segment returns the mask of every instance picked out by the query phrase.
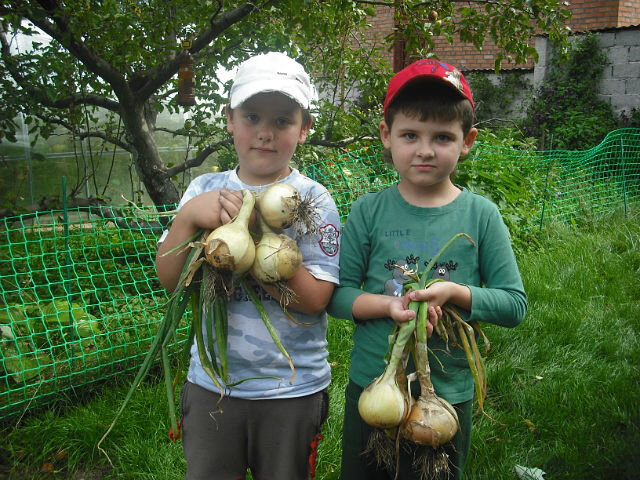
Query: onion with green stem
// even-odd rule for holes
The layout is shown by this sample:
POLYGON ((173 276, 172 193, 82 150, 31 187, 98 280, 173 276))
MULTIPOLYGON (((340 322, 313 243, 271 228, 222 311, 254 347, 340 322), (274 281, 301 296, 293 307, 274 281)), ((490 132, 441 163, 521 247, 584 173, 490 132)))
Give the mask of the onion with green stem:
MULTIPOLYGON (((445 400, 436 395, 430 376, 430 368, 429 364, 426 327, 428 311, 428 302, 422 302, 418 310, 415 334, 415 349, 416 371, 420 387, 420 395, 417 401, 413 403, 409 413, 402 425, 400 433, 403 437, 421 445, 427 445, 436 448, 450 441, 458 430, 459 424, 457 415, 453 407, 445 400)), ((427 287, 433 283, 439 280, 434 280, 427 283, 427 287)))
MULTIPOLYGON (((452 439, 459 427, 457 415, 450 404, 436 395, 430 379, 430 370, 428 357, 427 330, 428 303, 411 301, 408 307, 417 313, 414 319, 397 327, 397 333, 393 341, 390 359, 382 376, 375 379, 361 394, 358 405, 361 417, 369 424, 396 436, 395 450, 396 476, 398 472, 400 438, 404 438, 417 447, 414 466, 426 478, 449 468, 446 454, 440 447, 452 439), (415 403, 409 393, 403 393, 398 384, 397 377, 404 373, 404 365, 400 362, 403 352, 408 348, 412 350, 416 366, 416 375, 420 383, 421 394, 415 403)), ((459 238, 464 236, 473 244, 471 238, 463 232, 451 238, 431 260, 419 279, 411 272, 406 272, 410 278, 403 286, 403 291, 426 288, 437 280, 428 280, 428 276, 434 264, 445 251, 459 238)), ((382 435, 373 434, 366 449, 375 453, 378 460, 388 469, 393 468, 389 442, 382 435)))
POLYGON ((208 263, 218 270, 231 272, 235 274, 240 274, 249 270, 255 258, 255 246, 248 227, 251 214, 255 204, 255 198, 252 192, 246 189, 242 191, 243 203, 237 215, 232 221, 217 228, 208 235, 205 241, 204 254, 208 263))
POLYGON ((369 425, 383 429, 390 429, 398 426, 404 420, 408 406, 406 397, 398 383, 398 369, 403 367, 403 353, 408 342, 412 337, 415 327, 415 318, 400 326, 395 337, 388 364, 382 375, 376 378, 360 395, 358 402, 358 410, 363 420, 369 425))
MULTIPOLYGON (((188 355, 193 341, 197 344, 200 359, 203 369, 223 394, 227 388, 251 379, 247 378, 231 383, 227 383, 228 377, 226 346, 228 329, 226 303, 232 285, 226 285, 226 281, 247 272, 253 263, 255 256, 255 247, 248 229, 249 218, 255 205, 255 197, 249 190, 242 190, 243 204, 237 216, 230 222, 217 228, 213 232, 199 231, 183 243, 163 255, 168 255, 184 248, 190 248, 175 289, 170 297, 164 318, 124 400, 107 430, 97 444, 98 450, 105 455, 109 463, 114 466, 101 444, 112 430, 138 386, 149 371, 157 356, 161 355, 169 406, 170 425, 169 436, 172 441, 180 437, 180 425, 177 421, 175 409, 175 390, 181 375, 180 361, 178 371, 172 382, 168 350, 179 324, 190 304, 193 318, 189 334, 185 344, 184 355, 188 355), (203 329, 203 321, 206 329, 206 344, 203 329)), ((277 346, 289 361, 292 370, 291 383, 296 373, 291 358, 282 345, 259 300, 244 284, 277 346)), ((276 378, 272 377, 254 377, 259 378, 276 378)))

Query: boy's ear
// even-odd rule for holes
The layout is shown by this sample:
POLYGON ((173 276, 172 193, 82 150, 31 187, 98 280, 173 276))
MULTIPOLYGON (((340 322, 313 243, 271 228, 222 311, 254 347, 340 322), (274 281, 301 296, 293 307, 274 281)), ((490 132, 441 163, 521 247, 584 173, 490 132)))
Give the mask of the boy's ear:
POLYGON ((310 118, 308 124, 305 126, 303 126, 300 132, 299 137, 298 144, 303 144, 306 140, 307 135, 313 123, 313 118, 310 118))
POLYGON ((232 134, 233 132, 232 119, 232 111, 229 104, 228 103, 225 107, 225 113, 227 125, 226 126, 227 132, 232 134))
POLYGON ((475 141, 478 132, 476 128, 471 128, 469 132, 465 137, 463 141, 463 145, 461 153, 461 155, 465 155, 469 153, 475 141))
POLYGON ((390 136, 390 130, 385 120, 382 120, 379 125, 380 133, 380 137, 383 144, 386 149, 390 149, 391 147, 389 138, 390 136))

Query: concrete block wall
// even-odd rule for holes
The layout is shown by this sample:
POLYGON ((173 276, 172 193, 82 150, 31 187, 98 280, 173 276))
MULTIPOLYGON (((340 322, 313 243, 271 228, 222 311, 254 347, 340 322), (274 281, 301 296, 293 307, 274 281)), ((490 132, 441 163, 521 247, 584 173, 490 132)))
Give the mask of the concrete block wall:
POLYGON ((632 108, 640 109, 640 28, 635 29, 620 30, 598 33, 600 46, 606 54, 609 63, 606 68, 602 79, 599 85, 599 97, 606 101, 619 113, 624 110, 629 114, 632 108))
MULTIPOLYGON (((598 96, 611 105, 613 110, 619 114, 624 110, 628 115, 633 108, 640 109, 640 26, 597 32, 600 47, 606 55, 608 63, 598 87, 598 96)), ((536 47, 539 55, 539 59, 534 68, 533 83, 535 89, 543 82, 548 66, 548 60, 550 53, 550 44, 546 38, 540 36, 536 41, 536 47)), ((576 40, 587 34, 573 36, 576 40)))

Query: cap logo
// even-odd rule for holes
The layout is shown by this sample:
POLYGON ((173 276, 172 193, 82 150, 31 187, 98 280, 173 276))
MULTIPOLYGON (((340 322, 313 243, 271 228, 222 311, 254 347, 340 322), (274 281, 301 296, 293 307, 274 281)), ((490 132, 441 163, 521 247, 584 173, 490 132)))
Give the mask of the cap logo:
POLYGON ((446 71, 446 75, 443 79, 451 84, 461 92, 463 92, 463 86, 461 80, 461 72, 455 68, 451 71, 446 71))

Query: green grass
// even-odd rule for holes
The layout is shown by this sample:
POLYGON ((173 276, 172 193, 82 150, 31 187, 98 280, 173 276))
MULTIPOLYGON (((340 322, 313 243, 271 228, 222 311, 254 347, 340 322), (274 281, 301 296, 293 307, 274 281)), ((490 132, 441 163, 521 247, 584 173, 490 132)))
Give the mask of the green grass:
MULTIPOLYGON (((483 327, 492 344, 487 356, 488 381, 487 414, 504 425, 500 425, 479 414, 475 418, 470 459, 465 478, 476 480, 515 480, 514 465, 544 469, 546 480, 571 479, 640 479, 640 215, 624 218, 610 217, 598 219, 576 231, 559 225, 544 232, 540 250, 524 254, 518 259, 530 302, 526 320, 514 330, 487 325, 483 327)), ((5 422, 0 431, 0 477, 19 478, 71 478, 174 479, 183 477, 185 466, 180 443, 171 443, 167 438, 168 418, 164 386, 160 378, 152 377, 140 387, 104 445, 116 469, 112 471, 96 446, 128 390, 132 375, 123 375, 118 379, 91 386, 42 410, 5 422), (60 472, 43 475, 38 472, 47 463, 60 472)), ((343 401, 351 343, 351 324, 333 319, 329 332, 330 357, 334 378, 331 388, 331 412, 323 432, 316 478, 323 480, 338 479, 343 401)))

